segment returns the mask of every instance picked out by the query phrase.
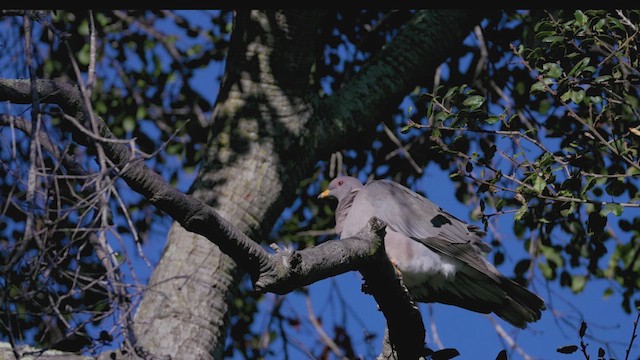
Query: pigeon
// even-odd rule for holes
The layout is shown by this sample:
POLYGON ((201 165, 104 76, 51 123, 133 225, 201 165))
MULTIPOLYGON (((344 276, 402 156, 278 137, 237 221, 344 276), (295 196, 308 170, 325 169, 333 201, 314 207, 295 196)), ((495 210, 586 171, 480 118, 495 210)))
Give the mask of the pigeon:
POLYGON ((364 185, 356 177, 340 176, 332 180, 326 189, 318 195, 318 199, 330 197, 339 200, 335 212, 335 229, 340 238, 353 237, 364 227, 371 217, 376 217, 387 224, 384 246, 388 257, 400 272, 402 280, 414 301, 425 303, 440 303, 460 307, 474 312, 486 314, 493 313, 515 327, 523 328, 541 318, 541 312, 546 309, 544 300, 523 286, 503 275, 485 257, 493 249, 481 239, 486 235, 479 227, 463 222, 426 198, 402 185, 386 179, 373 180, 364 185))

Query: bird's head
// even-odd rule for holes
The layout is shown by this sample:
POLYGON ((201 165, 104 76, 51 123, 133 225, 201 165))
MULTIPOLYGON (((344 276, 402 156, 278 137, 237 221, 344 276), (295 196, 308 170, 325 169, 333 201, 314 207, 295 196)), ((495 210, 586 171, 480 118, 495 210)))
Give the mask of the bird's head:
POLYGON ((329 197, 336 198, 339 202, 346 197, 350 193, 355 190, 362 189, 363 185, 357 178, 348 176, 339 176, 332 180, 329 184, 326 190, 325 190, 318 195, 318 199, 329 197))

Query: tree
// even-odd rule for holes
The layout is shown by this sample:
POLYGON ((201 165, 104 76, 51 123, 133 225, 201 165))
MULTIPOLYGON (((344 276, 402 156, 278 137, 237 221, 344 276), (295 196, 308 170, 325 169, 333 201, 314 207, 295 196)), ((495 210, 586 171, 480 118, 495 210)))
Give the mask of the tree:
MULTIPOLYGON (((514 267, 516 279, 526 285, 537 275, 579 293, 594 278, 610 278, 625 310, 631 312, 637 285, 637 217, 620 217, 619 229, 629 237, 616 239, 606 220, 638 205, 636 179, 638 166, 637 65, 637 12, 578 11, 572 12, 494 12, 429 10, 425 11, 361 11, 330 13, 315 11, 223 11, 212 13, 206 26, 172 12, 3 12, 17 46, 2 61, 16 72, 0 81, 0 98, 9 103, 2 117, 7 140, 3 146, 3 240, 3 333, 18 358, 22 343, 65 350, 101 352, 99 344, 121 343, 120 353, 142 357, 170 355, 194 358, 221 358, 234 352, 252 358, 266 355, 271 338, 261 338, 251 329, 261 292, 287 293, 318 280, 351 270, 360 270, 387 320, 389 335, 383 354, 414 352, 423 347, 423 322, 383 256, 364 256, 379 248, 380 223, 350 241, 332 242, 312 235, 331 226, 332 209, 311 200, 327 179, 327 163, 351 174, 372 174, 415 185, 430 162, 451 173, 458 201, 475 205, 474 218, 490 229, 512 214, 513 230, 528 253, 514 267), (163 212, 175 220, 148 284, 138 282, 130 266, 135 248, 148 241, 163 212), (225 61, 225 70, 214 105, 194 88, 192 80, 212 62, 225 61), (194 183, 184 193, 173 187, 187 169, 198 168, 194 183), (276 241, 296 248, 270 253, 258 244, 276 241), (183 35, 180 41, 163 33, 170 26, 183 35), (405 97, 411 101, 411 110, 398 106, 405 97), (472 31, 477 43, 462 42, 472 31), (337 258, 336 250, 351 254, 347 259, 337 258), (411 326, 397 326, 403 319, 412 319, 411 326), (180 157, 180 166, 172 165, 172 156, 180 157)), ((326 351, 354 357, 348 334, 325 341, 326 351)), ((494 263, 501 265, 507 249, 493 231, 494 263)), ((295 318, 286 319, 273 308, 274 317, 295 327, 295 318)))

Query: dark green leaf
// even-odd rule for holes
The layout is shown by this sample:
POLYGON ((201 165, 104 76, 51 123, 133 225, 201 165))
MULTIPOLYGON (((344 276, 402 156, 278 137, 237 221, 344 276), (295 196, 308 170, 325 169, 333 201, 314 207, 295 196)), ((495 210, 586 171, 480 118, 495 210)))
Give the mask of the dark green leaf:
POLYGON ((578 350, 578 346, 574 345, 568 345, 556 349, 557 352, 565 354, 569 354, 573 353, 578 350))
POLYGON ((582 321, 581 326, 579 330, 579 337, 582 338, 583 338, 586 332, 587 326, 586 322, 582 321))
POLYGON ((514 268, 514 272, 517 274, 523 274, 528 271, 531 265, 531 260, 529 259, 523 259, 519 261, 518 262, 514 268))
POLYGON ((432 354, 432 359, 435 360, 446 360, 451 359, 461 354, 456 349, 452 348, 446 348, 437 351, 432 354))
POLYGON ((584 58, 575 65, 568 74, 570 76, 578 76, 584 68, 588 65, 590 61, 590 57, 585 57, 587 58, 584 58))

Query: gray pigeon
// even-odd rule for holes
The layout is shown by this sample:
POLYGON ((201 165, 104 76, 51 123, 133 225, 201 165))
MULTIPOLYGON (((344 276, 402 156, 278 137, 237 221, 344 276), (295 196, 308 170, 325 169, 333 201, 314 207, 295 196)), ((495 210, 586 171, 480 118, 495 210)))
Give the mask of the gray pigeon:
POLYGON ((525 328, 527 324, 540 319, 542 310, 546 308, 542 299, 524 287, 501 274, 485 257, 492 248, 481 240, 485 233, 476 226, 467 224, 448 213, 424 197, 397 183, 387 180, 375 180, 363 185, 356 177, 342 176, 332 180, 327 188, 317 198, 333 197, 339 201, 335 212, 336 231, 341 238, 351 237, 363 228, 370 218, 374 216, 388 224, 384 241, 387 255, 400 271, 404 283, 415 301, 428 303, 435 302, 452 305, 481 313, 494 313, 516 327, 525 328))

